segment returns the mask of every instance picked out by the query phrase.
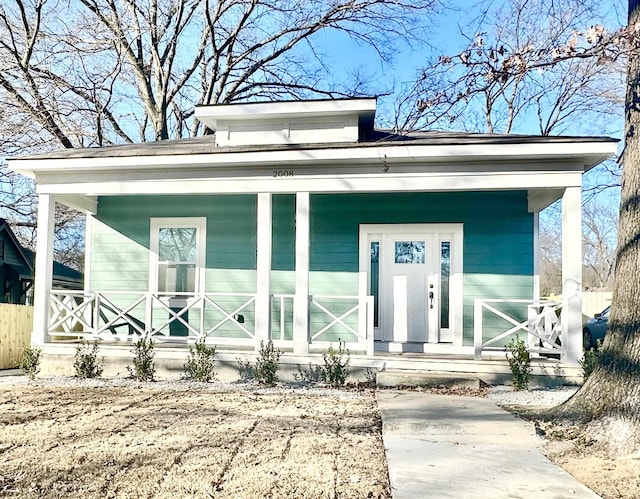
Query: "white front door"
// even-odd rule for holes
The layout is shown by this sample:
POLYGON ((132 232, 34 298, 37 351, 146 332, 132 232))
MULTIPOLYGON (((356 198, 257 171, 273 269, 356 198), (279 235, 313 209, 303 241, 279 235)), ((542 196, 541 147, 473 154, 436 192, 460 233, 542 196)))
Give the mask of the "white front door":
POLYGON ((366 257, 369 286, 368 292, 375 297, 376 306, 374 321, 376 332, 375 340, 397 344, 462 344, 462 224, 410 224, 404 225, 361 225, 361 245, 366 244, 369 250, 365 254, 365 249, 361 246, 361 258, 366 257))

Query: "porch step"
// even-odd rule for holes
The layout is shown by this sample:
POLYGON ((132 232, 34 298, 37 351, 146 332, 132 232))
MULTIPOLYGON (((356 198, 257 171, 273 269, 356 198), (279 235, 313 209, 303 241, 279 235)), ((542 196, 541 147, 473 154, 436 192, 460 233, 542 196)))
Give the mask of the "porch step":
POLYGON ((385 370, 377 373, 376 384, 379 387, 398 387, 402 386, 413 387, 451 387, 455 386, 472 389, 480 389, 480 379, 472 374, 458 373, 431 372, 404 370, 385 370))

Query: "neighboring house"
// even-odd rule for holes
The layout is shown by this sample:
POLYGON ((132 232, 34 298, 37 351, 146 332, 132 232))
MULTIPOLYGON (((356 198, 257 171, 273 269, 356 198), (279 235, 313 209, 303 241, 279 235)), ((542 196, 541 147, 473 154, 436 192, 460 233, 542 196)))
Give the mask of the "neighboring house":
POLYGON ((183 342, 205 336, 210 344, 255 347, 268 338, 295 356, 319 351, 340 340, 365 359, 401 352, 480 357, 503 347, 518 332, 540 353, 554 353, 568 365, 575 365, 582 354, 581 295, 581 189, 583 173, 616 153, 616 140, 600 137, 553 137, 433 132, 398 134, 374 129, 375 98, 315 101, 256 103, 196 107, 196 117, 216 133, 202 137, 99 148, 67 150, 9 160, 9 168, 37 180, 39 205, 34 343, 49 344, 51 334, 77 337, 79 329, 106 341, 130 339, 136 334, 152 334, 158 341, 183 342), (87 215, 85 291, 76 293, 52 288, 51 268, 55 202, 84 211, 87 215), (538 212, 560 198, 563 204, 563 303, 539 300, 538 212))
MULTIPOLYGON (((25 304, 29 303, 31 289, 33 282, 34 255, 30 250, 21 246, 10 226, 5 220, 0 218, 0 303, 25 304)), ((82 274, 66 265, 54 261, 52 278, 54 286, 67 289, 82 289, 82 274)))

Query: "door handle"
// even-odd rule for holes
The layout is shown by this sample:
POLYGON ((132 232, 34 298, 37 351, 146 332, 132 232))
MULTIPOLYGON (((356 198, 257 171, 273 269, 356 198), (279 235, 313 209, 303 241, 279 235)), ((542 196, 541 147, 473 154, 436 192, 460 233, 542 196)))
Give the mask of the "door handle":
POLYGON ((434 303, 433 305, 434 299, 434 292, 432 291, 429 292, 430 308, 433 309, 434 303))

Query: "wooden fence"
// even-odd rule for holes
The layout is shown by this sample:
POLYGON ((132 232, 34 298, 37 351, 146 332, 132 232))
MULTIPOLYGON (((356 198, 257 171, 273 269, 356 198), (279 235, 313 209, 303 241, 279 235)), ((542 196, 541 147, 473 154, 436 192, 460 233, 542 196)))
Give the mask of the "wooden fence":
POLYGON ((0 304, 0 369, 8 369, 18 367, 23 348, 29 345, 33 321, 33 307, 21 305, 5 304, 0 304))
MULTIPOLYGON (((582 306, 583 322, 593 317, 597 313, 602 312, 607 306, 611 305, 612 299, 612 291, 595 290, 597 291, 583 291, 582 296, 582 306)), ((553 294, 549 298, 556 301, 562 301, 562 296, 553 294)))

